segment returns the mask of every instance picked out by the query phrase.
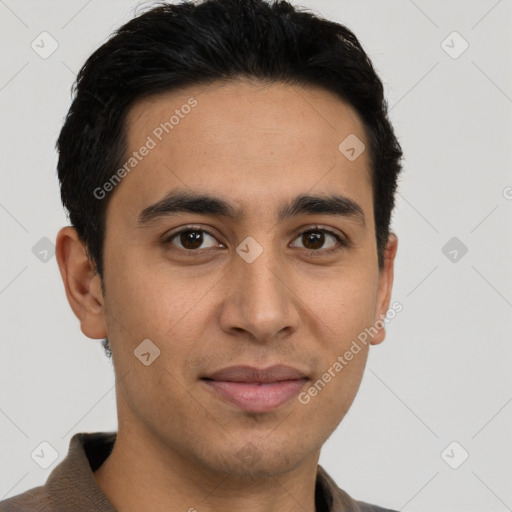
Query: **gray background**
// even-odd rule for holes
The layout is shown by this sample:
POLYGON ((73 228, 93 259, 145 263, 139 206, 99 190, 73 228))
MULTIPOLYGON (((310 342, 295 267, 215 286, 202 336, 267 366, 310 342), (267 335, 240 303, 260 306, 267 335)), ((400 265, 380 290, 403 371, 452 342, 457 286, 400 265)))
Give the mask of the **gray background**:
MULTIPOLYGON (((399 240, 393 301, 402 302, 404 309, 388 326, 386 342, 371 349, 366 373, 353 407, 323 448, 320 462, 340 485, 355 498, 406 511, 512 511, 512 345, 510 341, 512 297, 512 175, 511 171, 512 99, 512 5, 510 0, 448 1, 407 0, 373 1, 304 0, 295 2, 343 23, 356 33, 385 84, 393 123, 406 156, 393 225, 399 240), (452 248, 441 250, 453 236, 469 249, 454 262, 452 248), (447 465, 459 463, 464 449, 470 456, 457 470, 447 465), (458 57, 463 41, 452 34, 456 30, 470 46, 458 57), (441 454, 452 441, 459 443, 455 448, 441 454)), ((43 483, 52 469, 66 454, 70 438, 75 432, 116 430, 113 369, 98 343, 85 337, 67 302, 56 262, 50 251, 43 262, 44 236, 54 242, 58 228, 68 223, 60 205, 54 144, 70 102, 70 87, 85 58, 108 37, 112 30, 132 17, 137 2, 88 0, 44 1, 0 0, 0 106, 1 110, 0 263, 1 356, 0 361, 0 500, 43 483), (40 468, 29 455, 45 440, 59 452, 59 458, 47 469, 40 468), (59 43, 56 51, 44 60, 30 46, 45 30, 59 43)))

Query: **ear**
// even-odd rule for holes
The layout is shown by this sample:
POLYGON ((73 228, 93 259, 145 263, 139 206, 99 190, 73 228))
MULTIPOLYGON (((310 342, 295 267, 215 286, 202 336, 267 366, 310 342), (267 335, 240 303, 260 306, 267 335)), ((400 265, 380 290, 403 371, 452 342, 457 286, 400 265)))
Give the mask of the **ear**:
POLYGON ((103 305, 104 301, 101 289, 101 280, 87 255, 85 246, 78 236, 76 229, 67 225, 59 230, 56 241, 56 257, 69 304, 79 320, 83 334, 92 339, 101 339, 107 336, 103 305))
POLYGON ((382 325, 377 334, 373 336, 370 343, 376 345, 384 341, 386 333, 383 321, 387 313, 389 308, 392 290, 394 274, 394 263, 398 245, 398 237, 392 232, 390 232, 384 253, 384 260, 383 267, 379 273, 378 297, 377 304, 376 313, 373 324, 382 325))

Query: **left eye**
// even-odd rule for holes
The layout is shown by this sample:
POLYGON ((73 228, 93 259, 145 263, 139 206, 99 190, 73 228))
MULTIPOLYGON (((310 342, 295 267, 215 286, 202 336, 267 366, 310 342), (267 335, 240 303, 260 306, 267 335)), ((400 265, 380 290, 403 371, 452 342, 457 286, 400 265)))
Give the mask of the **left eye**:
POLYGON ((326 236, 334 240, 334 244, 327 248, 324 248, 326 252, 332 252, 338 249, 339 247, 344 245, 344 243, 340 236, 327 229, 323 229, 315 228, 302 232, 298 237, 302 242, 304 247, 304 243, 310 245, 303 248, 315 251, 319 249, 323 246, 325 242, 326 236))

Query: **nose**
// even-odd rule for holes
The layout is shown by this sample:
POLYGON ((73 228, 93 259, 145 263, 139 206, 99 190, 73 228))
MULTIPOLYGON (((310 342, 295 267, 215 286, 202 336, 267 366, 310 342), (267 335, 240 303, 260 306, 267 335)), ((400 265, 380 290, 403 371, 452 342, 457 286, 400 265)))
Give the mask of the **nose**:
POLYGON ((232 271, 227 278, 228 283, 226 297, 222 304, 220 316, 221 328, 226 332, 231 334, 243 332, 254 341, 263 342, 290 335, 297 330, 300 318, 300 299, 293 283, 291 269, 287 269, 285 263, 270 249, 266 249, 250 264, 237 254, 232 271))

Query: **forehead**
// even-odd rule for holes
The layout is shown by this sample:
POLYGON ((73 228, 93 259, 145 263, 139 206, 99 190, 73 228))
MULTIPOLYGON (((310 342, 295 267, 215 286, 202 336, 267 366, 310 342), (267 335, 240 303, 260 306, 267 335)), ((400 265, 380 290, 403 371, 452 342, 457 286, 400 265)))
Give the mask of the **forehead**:
POLYGON ((356 111, 340 98, 321 88, 296 86, 280 83, 265 84, 238 80, 208 85, 196 85, 143 99, 133 105, 126 116, 126 162, 137 152, 137 161, 117 187, 111 201, 132 215, 176 187, 196 192, 210 192, 249 202, 254 209, 265 208, 275 199, 311 191, 328 192, 335 188, 347 195, 358 196, 359 202, 371 201, 371 176, 368 151, 364 150, 358 158, 351 161, 339 148, 347 138, 369 148, 364 126, 356 111))

